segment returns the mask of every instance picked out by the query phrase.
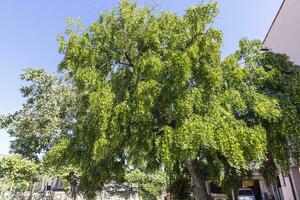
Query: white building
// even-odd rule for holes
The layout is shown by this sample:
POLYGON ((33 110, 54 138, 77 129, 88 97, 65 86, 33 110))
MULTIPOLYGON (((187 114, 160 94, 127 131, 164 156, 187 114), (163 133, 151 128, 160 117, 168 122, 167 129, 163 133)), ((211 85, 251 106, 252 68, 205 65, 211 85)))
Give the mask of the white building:
POLYGON ((264 48, 277 53, 283 53, 287 54, 294 63, 300 65, 300 0, 284 0, 270 28, 265 38, 264 43, 264 48))

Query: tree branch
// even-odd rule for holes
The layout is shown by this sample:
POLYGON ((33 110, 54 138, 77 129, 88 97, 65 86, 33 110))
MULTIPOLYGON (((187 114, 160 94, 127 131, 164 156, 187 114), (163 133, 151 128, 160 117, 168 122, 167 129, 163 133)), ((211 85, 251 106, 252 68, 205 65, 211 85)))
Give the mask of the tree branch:
POLYGON ((197 38, 205 34, 201 32, 197 33, 193 38, 192 36, 191 40, 189 40, 181 50, 183 51, 188 48, 192 46, 195 42, 197 38))
POLYGON ((129 66, 134 67, 133 62, 132 64, 132 59, 127 52, 125 52, 125 56, 128 62, 129 62, 129 66))

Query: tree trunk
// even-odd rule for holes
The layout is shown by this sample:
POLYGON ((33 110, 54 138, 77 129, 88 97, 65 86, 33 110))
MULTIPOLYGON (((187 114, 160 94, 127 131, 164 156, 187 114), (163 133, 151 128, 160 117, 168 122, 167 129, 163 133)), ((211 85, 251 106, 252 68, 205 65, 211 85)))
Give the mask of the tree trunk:
POLYGON ((186 160, 185 163, 185 165, 191 176, 194 184, 194 195, 196 196, 197 200, 209 200, 211 199, 207 192, 206 183, 204 179, 199 173, 195 164, 193 161, 190 161, 186 160))
POLYGON ((34 187, 34 182, 33 180, 30 184, 30 193, 28 199, 28 200, 32 200, 33 193, 34 187))

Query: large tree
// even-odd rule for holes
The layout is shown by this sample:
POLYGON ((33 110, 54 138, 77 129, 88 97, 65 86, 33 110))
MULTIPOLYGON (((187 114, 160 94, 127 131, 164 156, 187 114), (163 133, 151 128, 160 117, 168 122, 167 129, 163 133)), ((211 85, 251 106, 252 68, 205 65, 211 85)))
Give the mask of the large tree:
MULTIPOLYGON (((27 99, 21 111, 5 117, 2 123, 16 139, 12 149, 28 157, 34 156, 46 150, 45 163, 59 165, 72 164, 79 168, 81 175, 81 188, 92 198, 99 187, 108 181, 123 181, 127 179, 139 181, 143 180, 145 188, 149 189, 143 173, 155 174, 162 170, 169 175, 171 190, 175 195, 179 183, 187 189, 190 179, 194 184, 194 193, 198 199, 209 199, 205 185, 206 181, 214 181, 228 189, 235 187, 242 175, 248 173, 250 164, 259 163, 271 152, 274 157, 283 157, 282 151, 276 149, 276 145, 283 148, 294 142, 290 139, 281 141, 276 139, 279 135, 277 130, 285 130, 290 120, 285 117, 289 107, 287 101, 298 102, 297 98, 290 98, 291 94, 286 90, 286 98, 281 98, 276 88, 265 89, 271 79, 279 86, 286 77, 276 78, 274 71, 281 72, 276 64, 277 57, 260 54, 260 42, 242 40, 239 51, 221 60, 222 33, 211 25, 218 12, 217 4, 213 3, 189 8, 183 16, 146 8, 141 8, 127 0, 122 0, 116 10, 100 14, 99 20, 85 29, 78 25, 68 27, 65 37, 59 36, 60 52, 65 56, 58 69, 67 76, 65 80, 49 76, 42 70, 29 69, 21 78, 34 82, 21 90, 27 99), (128 175, 132 169, 142 172, 140 177, 133 177, 128 175), (269 69, 269 65, 275 65, 273 71, 269 69)), ((290 126, 290 135, 295 128, 296 119, 290 126)), ((155 192, 146 191, 153 196, 160 189, 155 187, 155 192)), ((293 148, 293 155, 297 155, 297 148, 293 148)), ((298 85, 293 91, 298 95, 298 85)), ((182 198, 181 193, 174 198, 182 198)))
POLYGON ((154 11, 150 8, 141 8, 127 0, 122 0, 117 9, 106 13, 101 13, 98 21, 92 24, 85 30, 68 29, 66 38, 60 37, 60 50, 65 56, 59 67, 60 71, 67 72, 75 87, 78 104, 76 115, 76 124, 71 138, 67 138, 56 145, 62 152, 54 150, 58 156, 68 152, 70 162, 78 163, 83 173, 81 183, 83 188, 93 193, 99 185, 111 180, 123 180, 127 168, 139 168, 150 171, 162 167, 175 178, 181 177, 187 170, 194 183, 194 192, 198 199, 209 199, 204 182, 210 180, 226 183, 229 178, 237 177, 249 169, 249 163, 264 160, 266 141, 266 131, 260 121, 272 121, 281 115, 277 100, 255 90, 257 89, 250 76, 253 66, 241 65, 242 51, 221 61, 222 33, 210 26, 218 13, 217 4, 213 3, 189 8, 183 16, 166 12, 154 11))

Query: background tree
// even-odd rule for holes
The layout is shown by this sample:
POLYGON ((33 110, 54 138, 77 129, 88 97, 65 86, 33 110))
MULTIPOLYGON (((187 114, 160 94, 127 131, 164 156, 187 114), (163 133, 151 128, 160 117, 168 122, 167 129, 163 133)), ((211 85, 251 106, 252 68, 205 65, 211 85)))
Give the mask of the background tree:
POLYGON ((34 162, 24 158, 17 154, 11 156, 5 157, 0 161, 0 176, 7 180, 12 184, 13 188, 12 188, 15 193, 18 192, 22 193, 29 189, 30 190, 30 194, 28 199, 31 199, 32 195, 33 183, 35 179, 37 179, 40 175, 40 165, 34 162))
POLYGON ((138 169, 134 170, 132 170, 127 173, 126 172, 125 178, 127 183, 134 184, 138 184, 139 191, 143 199, 155 200, 161 198, 163 194, 167 191, 167 181, 168 181, 166 173, 163 171, 157 171, 153 173, 145 173, 138 169))
POLYGON ((30 82, 21 88, 22 95, 26 100, 23 105, 21 110, 11 114, 1 117, 0 123, 0 127, 5 128, 11 137, 15 138, 11 146, 12 153, 18 153, 26 157, 31 158, 33 157, 37 159, 38 154, 48 151, 62 136, 71 135, 72 133, 72 125, 75 119, 74 120, 72 109, 74 109, 74 96, 69 84, 62 78, 49 75, 42 69, 26 68, 19 78, 28 82, 30 82))

